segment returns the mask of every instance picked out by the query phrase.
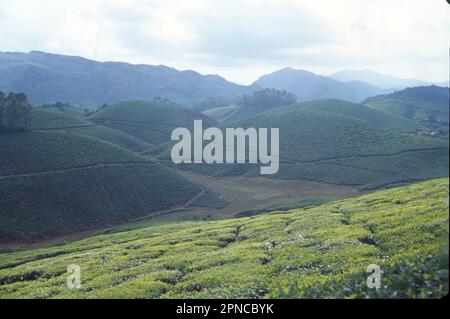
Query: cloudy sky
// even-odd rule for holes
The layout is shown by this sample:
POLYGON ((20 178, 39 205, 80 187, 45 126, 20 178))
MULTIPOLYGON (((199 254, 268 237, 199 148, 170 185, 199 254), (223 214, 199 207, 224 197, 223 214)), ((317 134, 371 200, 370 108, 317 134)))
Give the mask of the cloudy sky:
POLYGON ((305 69, 322 74, 329 74, 342 69, 371 69, 401 77, 414 78, 430 81, 447 81, 449 72, 450 7, 445 0, 270 0, 47 0, 0 0, 0 51, 23 51, 38 50, 63 54, 78 55, 102 61, 124 61, 133 63, 162 64, 182 69, 193 69, 202 73, 219 74, 232 81, 240 83, 252 83, 258 76, 286 66, 305 69))

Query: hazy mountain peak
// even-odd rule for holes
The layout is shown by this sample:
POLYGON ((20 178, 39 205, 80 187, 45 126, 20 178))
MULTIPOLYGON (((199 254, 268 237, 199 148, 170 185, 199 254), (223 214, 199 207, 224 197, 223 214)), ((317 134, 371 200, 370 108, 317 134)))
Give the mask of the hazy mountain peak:
POLYGON ((27 53, 6 53, 0 52, 0 90, 5 91, 24 92, 33 104, 51 103, 61 101, 84 107, 95 108, 104 103, 113 104, 121 101, 137 99, 150 100, 157 96, 169 98, 177 102, 189 105, 210 96, 222 96, 232 98, 251 92, 251 88, 229 82, 218 76, 203 75, 193 70, 180 71, 163 65, 158 66, 141 64, 137 65, 121 62, 100 62, 76 56, 72 56, 35 51, 27 53))
POLYGON ((368 83, 372 85, 387 89, 401 89, 407 87, 426 85, 430 83, 414 79, 408 79, 396 77, 378 72, 373 70, 368 69, 362 70, 356 70, 346 69, 333 74, 328 77, 336 80, 345 82, 354 81, 360 81, 368 83))
POLYGON ((370 96, 385 93, 383 89, 358 81, 354 81, 347 83, 339 81, 301 69, 297 70, 287 67, 261 77, 253 84, 265 88, 275 88, 281 90, 286 90, 297 95, 299 101, 307 101, 320 99, 335 98, 354 102, 358 102, 370 96))

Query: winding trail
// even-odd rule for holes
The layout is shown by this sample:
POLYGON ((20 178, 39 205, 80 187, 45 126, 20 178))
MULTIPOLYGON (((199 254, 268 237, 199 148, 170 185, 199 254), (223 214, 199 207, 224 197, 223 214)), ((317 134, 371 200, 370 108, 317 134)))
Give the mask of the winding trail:
MULTIPOLYGON (((433 148, 405 150, 387 154, 366 154, 347 156, 335 157, 321 158, 323 159, 307 160, 303 161, 299 160, 293 160, 282 158, 280 156, 280 163, 291 164, 298 164, 321 163, 319 162, 338 160, 365 158, 371 158, 395 156, 405 154, 425 152, 430 152, 442 150, 448 150, 448 148, 442 147, 437 147, 433 148)), ((322 164, 327 164, 326 162, 322 164)))
POLYGON ((79 166, 67 168, 63 168, 50 170, 39 171, 33 172, 4 175, 0 175, 0 180, 4 179, 20 177, 26 177, 42 175, 54 173, 62 173, 82 170, 103 167, 113 167, 127 165, 155 165, 155 162, 116 162, 112 163, 98 163, 90 165, 79 166))

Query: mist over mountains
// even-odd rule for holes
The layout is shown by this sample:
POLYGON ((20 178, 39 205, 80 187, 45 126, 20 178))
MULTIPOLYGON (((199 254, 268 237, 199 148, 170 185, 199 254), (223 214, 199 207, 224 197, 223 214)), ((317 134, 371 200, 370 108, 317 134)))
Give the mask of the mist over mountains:
POLYGON ((105 103, 112 104, 130 99, 152 100, 156 97, 162 97, 171 99, 179 103, 189 104, 196 100, 200 100, 209 96, 218 96, 235 97, 250 92, 250 88, 229 82, 217 75, 202 75, 194 71, 180 71, 166 66, 138 65, 116 62, 98 62, 79 57, 53 54, 36 51, 28 53, 0 53, 0 90, 5 91, 24 92, 33 104, 49 103, 57 101, 63 101, 76 105, 93 109, 105 103))
POLYGON ((345 100, 352 102, 358 102, 370 96, 386 93, 386 90, 360 81, 342 82, 304 70, 295 70, 291 68, 285 68, 267 75, 262 76, 258 80, 254 82, 254 85, 265 87, 272 87, 278 89, 284 89, 297 95, 298 101, 307 101, 320 99, 335 98, 345 100))
POLYGON ((370 70, 343 70, 333 74, 329 77, 339 81, 347 82, 354 81, 358 81, 365 82, 374 86, 386 89, 402 89, 407 87, 424 86, 433 85, 448 86, 448 83, 443 82, 441 83, 432 83, 414 79, 408 79, 398 78, 390 75, 384 74, 370 70))
POLYGON ((32 104, 53 103, 57 101, 63 101, 83 108, 96 109, 104 103, 112 104, 131 99, 150 100, 157 98, 166 98, 189 107, 210 97, 222 97, 231 101, 239 97, 264 88, 274 88, 288 91, 296 95, 299 101, 307 101, 330 98, 335 98, 355 102, 360 102, 369 97, 393 92, 393 87, 402 88, 408 86, 421 85, 421 81, 400 79, 374 72, 345 71, 337 73, 329 77, 318 75, 308 71, 285 68, 261 77, 250 86, 240 85, 229 81, 217 75, 203 75, 192 70, 180 71, 164 65, 137 65, 120 62, 99 62, 80 57, 33 51, 29 53, 0 52, 0 91, 24 92, 32 104))

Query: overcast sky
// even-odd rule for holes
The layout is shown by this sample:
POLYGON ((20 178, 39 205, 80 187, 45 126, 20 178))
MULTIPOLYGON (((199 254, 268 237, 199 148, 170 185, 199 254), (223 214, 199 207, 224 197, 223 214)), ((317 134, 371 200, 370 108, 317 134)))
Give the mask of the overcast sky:
POLYGON ((259 76, 286 66, 305 69, 322 74, 329 74, 342 69, 371 69, 396 76, 441 82, 449 79, 450 7, 445 0, 273 0, 105 0, 0 0, 0 51, 25 51, 36 50, 81 56, 102 61, 122 61, 134 63, 162 64, 181 69, 191 69, 204 73, 218 74, 232 81, 240 83, 251 83, 259 76))

